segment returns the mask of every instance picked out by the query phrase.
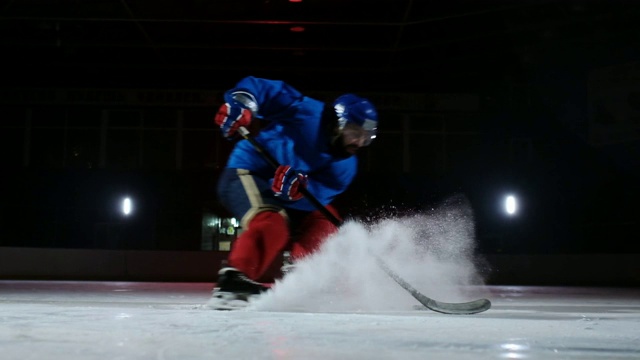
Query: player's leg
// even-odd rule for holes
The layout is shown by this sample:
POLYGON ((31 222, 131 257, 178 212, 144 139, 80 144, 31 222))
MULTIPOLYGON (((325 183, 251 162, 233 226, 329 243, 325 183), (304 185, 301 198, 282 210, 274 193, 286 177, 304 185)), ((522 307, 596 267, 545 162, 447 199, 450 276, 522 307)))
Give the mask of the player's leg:
POLYGON ((246 170, 238 169, 225 169, 219 180, 218 195, 221 202, 234 216, 241 219, 241 226, 243 230, 233 244, 228 259, 229 265, 240 270, 253 280, 258 280, 269 267, 274 260, 287 245, 289 238, 288 218, 283 208, 279 206, 273 195, 268 180, 255 176, 246 170))
MULTIPOLYGON (((214 299, 219 300, 215 307, 224 308, 231 302, 226 300, 242 300, 246 303, 249 297, 256 295, 269 289, 256 281, 267 271, 271 264, 287 245, 289 238, 288 220, 283 209, 279 207, 270 199, 271 193, 270 187, 267 181, 252 175, 249 171, 238 169, 225 169, 221 175, 218 186, 218 195, 221 202, 233 215, 241 219, 241 225, 244 230, 233 243, 228 259, 229 266, 220 270, 218 278, 218 286, 214 291, 214 299)), ((227 306, 232 309, 237 305, 236 301, 233 306, 227 306)))
POLYGON ((254 215, 252 219, 248 221, 245 229, 234 242, 228 258, 228 262, 229 266, 234 267, 245 273, 250 278, 254 280, 260 279, 269 268, 272 263, 285 248, 289 239, 289 234, 288 223, 284 216, 280 213, 269 210, 264 210, 254 215))
MULTIPOLYGON (((326 239, 338 231, 337 227, 319 211, 316 210, 304 216, 296 230, 296 239, 291 245, 291 257, 293 261, 300 259, 316 251, 326 239)), ((338 212, 333 206, 328 205, 327 208, 336 218, 340 219, 338 212)))

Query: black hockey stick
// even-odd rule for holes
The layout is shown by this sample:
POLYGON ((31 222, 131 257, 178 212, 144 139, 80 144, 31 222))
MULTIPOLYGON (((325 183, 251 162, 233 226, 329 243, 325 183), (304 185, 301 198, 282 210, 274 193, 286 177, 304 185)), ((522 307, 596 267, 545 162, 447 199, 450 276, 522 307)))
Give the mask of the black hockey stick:
MULTIPOLYGON (((382 270, 398 284, 412 295, 418 301, 427 308, 440 313, 449 314, 474 314, 488 310, 491 306, 491 302, 487 299, 479 299, 471 302, 455 303, 450 303, 438 301, 430 298, 420 292, 404 280, 395 272, 378 256, 372 254, 382 270)), ((309 201, 329 220, 338 227, 343 223, 327 209, 306 187, 299 187, 298 189, 308 201, 309 201)), ((280 165, 276 159, 257 141, 253 138, 245 127, 240 127, 238 131, 244 139, 248 140, 273 168, 277 169, 280 165)))

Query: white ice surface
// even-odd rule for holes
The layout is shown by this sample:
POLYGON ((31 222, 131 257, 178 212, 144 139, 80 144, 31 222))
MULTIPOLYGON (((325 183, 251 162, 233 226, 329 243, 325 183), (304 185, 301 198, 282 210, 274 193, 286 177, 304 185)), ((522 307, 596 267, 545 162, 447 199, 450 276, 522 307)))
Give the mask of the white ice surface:
POLYGON ((351 222, 344 225, 317 254, 304 260, 269 292, 242 311, 215 311, 207 307, 213 283, 73 282, 65 281, 0 281, 0 360, 164 359, 452 359, 640 359, 640 289, 484 286, 483 260, 474 253, 473 216, 466 204, 456 199, 429 213, 404 219, 388 220, 369 226, 351 222), (386 264, 426 295, 441 301, 468 301, 484 296, 494 303, 490 310, 476 315, 447 315, 414 308, 418 303, 382 271, 373 259, 372 254, 385 258, 386 264))
POLYGON ((0 281, 0 359, 43 359, 59 360, 92 359, 481 359, 640 359, 640 292, 635 289, 538 287, 487 287, 482 290, 493 302, 493 309, 474 315, 446 315, 424 310, 330 312, 299 312, 251 310, 235 311, 216 311, 205 308, 213 284, 203 283, 156 283, 0 281))

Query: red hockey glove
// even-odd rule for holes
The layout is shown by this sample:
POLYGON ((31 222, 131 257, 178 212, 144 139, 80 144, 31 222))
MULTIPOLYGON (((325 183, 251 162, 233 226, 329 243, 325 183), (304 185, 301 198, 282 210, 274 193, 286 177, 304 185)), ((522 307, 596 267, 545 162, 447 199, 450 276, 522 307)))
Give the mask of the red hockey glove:
POLYGON ((300 192, 300 187, 307 187, 308 180, 307 175, 301 173, 293 169, 288 165, 280 165, 276 170, 272 186, 272 190, 278 198, 279 197, 294 201, 300 200, 304 195, 300 192))
POLYGON ((224 137, 229 138, 233 137, 238 128, 241 126, 247 127, 251 123, 252 117, 252 112, 243 104, 237 101, 233 100, 227 103, 226 103, 220 107, 215 117, 215 122, 220 128, 224 137))

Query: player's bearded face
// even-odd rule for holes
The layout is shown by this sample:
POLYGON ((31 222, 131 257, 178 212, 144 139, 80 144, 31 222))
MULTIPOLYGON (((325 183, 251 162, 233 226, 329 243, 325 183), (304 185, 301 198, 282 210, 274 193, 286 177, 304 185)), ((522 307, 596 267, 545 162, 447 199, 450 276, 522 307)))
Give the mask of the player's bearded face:
POLYGON ((342 130, 341 138, 342 146, 346 152, 352 155, 356 154, 358 150, 362 147, 367 145, 370 140, 370 134, 360 126, 348 122, 342 130))

